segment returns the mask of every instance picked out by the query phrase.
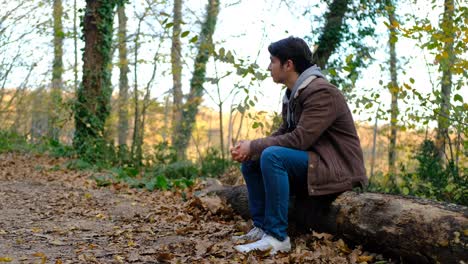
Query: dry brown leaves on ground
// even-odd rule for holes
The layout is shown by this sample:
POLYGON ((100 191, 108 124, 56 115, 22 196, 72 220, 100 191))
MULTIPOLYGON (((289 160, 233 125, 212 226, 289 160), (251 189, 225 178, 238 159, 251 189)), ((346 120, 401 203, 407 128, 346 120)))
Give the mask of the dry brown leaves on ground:
POLYGON ((279 254, 273 257, 264 252, 258 252, 247 255, 240 254, 234 251, 230 236, 246 231, 250 228, 249 224, 232 212, 225 202, 216 196, 194 196, 197 186, 190 190, 180 191, 157 191, 151 192, 128 188, 119 184, 100 189, 90 177, 92 172, 71 171, 64 167, 65 160, 31 155, 9 153, 0 155, 0 263, 195 263, 359 263, 382 262, 380 256, 364 252, 359 248, 351 249, 341 240, 334 240, 331 235, 314 233, 293 238, 293 251, 288 254, 279 254))

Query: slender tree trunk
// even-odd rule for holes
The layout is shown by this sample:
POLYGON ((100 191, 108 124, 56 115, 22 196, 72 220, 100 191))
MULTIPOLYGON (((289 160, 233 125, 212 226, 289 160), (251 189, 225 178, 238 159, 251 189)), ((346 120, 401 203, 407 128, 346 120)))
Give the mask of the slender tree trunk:
POLYGON ((375 164, 376 150, 376 144, 378 128, 378 111, 380 110, 377 110, 375 118, 375 122, 373 132, 373 139, 372 150, 371 159, 370 178, 369 182, 370 181, 373 179, 374 173, 375 164))
POLYGON ((340 44, 342 39, 343 24, 350 0, 333 0, 329 7, 329 11, 325 16, 326 21, 325 26, 320 37, 319 36, 318 48, 313 55, 313 60, 320 68, 325 68, 328 62, 329 57, 333 54, 340 44))
POLYGON ((228 124, 228 129, 227 134, 228 132, 227 139, 226 153, 228 153, 229 149, 230 146, 233 145, 233 138, 232 136, 233 132, 234 114, 233 116, 232 105, 231 108, 229 115, 228 124))
MULTIPOLYGON (((223 109, 222 111, 223 104, 221 101, 218 106, 219 125, 220 133, 220 145, 222 157, 223 160, 225 160, 224 143, 224 136, 223 119, 223 109)), ((223 170, 224 168, 224 162, 223 164, 223 170)))
POLYGON ((140 127, 140 119, 139 96, 137 76, 138 68, 137 70, 138 62, 138 56, 139 40, 141 25, 143 18, 140 18, 134 42, 135 47, 134 48, 134 62, 135 60, 134 69, 134 113, 134 126, 132 142, 131 155, 134 160, 137 164, 141 164, 141 159, 137 158, 141 155, 138 154, 141 148, 138 147, 139 143, 140 127))
POLYGON ((240 121, 237 131, 236 135, 233 141, 235 143, 237 143, 241 134, 241 131, 242 129, 245 116, 245 111, 241 113, 240 121))
POLYGON ((105 1, 87 0, 86 8, 83 20, 83 29, 85 45, 83 57, 83 80, 77 94, 77 102, 75 108, 75 119, 76 127, 74 139, 74 145, 80 155, 86 159, 104 159, 106 146, 104 138, 104 125, 110 111, 110 101, 112 90, 109 77, 109 64, 111 60, 112 28, 116 1, 109 0, 105 1))
MULTIPOLYGON (((173 86, 173 109, 172 124, 174 132, 175 130, 175 126, 181 122, 182 118, 182 100, 183 96, 182 89, 182 84, 181 80, 182 76, 181 49, 181 42, 180 38, 182 17, 181 11, 182 7, 182 0, 174 0, 173 13, 173 27, 172 36, 171 59, 172 68, 173 86)), ((172 133, 172 142, 176 142, 178 135, 177 133, 172 133)))
POLYGON ((53 5, 54 35, 53 41, 54 45, 54 56, 52 74, 52 80, 51 99, 49 103, 49 109, 48 111, 49 119, 48 136, 55 140, 59 140, 59 135, 58 120, 60 112, 58 109, 60 109, 62 88, 63 58, 63 43, 64 35, 62 22, 63 10, 62 4, 62 0, 54 0, 53 5))
POLYGON ((396 169, 396 151, 397 129, 398 107, 398 94, 399 90, 397 80, 397 73, 396 42, 397 42, 396 29, 397 22, 395 16, 395 7, 392 2, 393 1, 388 1, 388 17, 390 26, 389 31, 390 62, 390 67, 391 83, 389 84, 389 88, 391 95, 391 111, 390 132, 388 157, 389 161, 389 176, 391 177, 391 181, 395 177, 396 169))
POLYGON ((455 59, 453 43, 454 43, 454 28, 453 24, 454 8, 454 0, 445 0, 444 3, 445 8, 441 25, 442 33, 443 31, 445 41, 443 51, 443 55, 439 62, 442 73, 441 89, 440 112, 438 116, 438 125, 436 143, 438 150, 440 162, 444 162, 447 156, 445 153, 445 149, 447 144, 446 137, 448 134, 449 122, 448 118, 450 114, 450 102, 452 82, 452 67, 455 59))
POLYGON ((185 159, 186 152, 191 136, 196 116, 198 112, 198 108, 201 103, 203 92, 203 86, 205 79, 206 69, 206 65, 210 55, 214 49, 212 39, 214 32, 219 11, 219 0, 208 0, 208 3, 205 22, 204 21, 199 39, 198 53, 195 60, 193 77, 192 77, 190 85, 190 92, 186 103, 184 104, 182 114, 182 120, 176 126, 176 133, 178 136, 174 143, 179 159, 185 159))
POLYGON ((46 135, 47 131, 47 118, 46 109, 44 109, 43 100, 42 100, 45 96, 45 90, 42 86, 33 92, 31 96, 32 96, 32 102, 31 125, 31 132, 30 130, 31 137, 31 141, 34 143, 38 142, 42 137, 46 135))
POLYGON ((73 67, 74 75, 74 92, 76 93, 78 89, 78 51, 77 42, 78 36, 77 25, 77 12, 78 12, 77 8, 77 4, 76 0, 74 0, 74 8, 73 25, 73 29, 74 35, 73 33, 74 47, 74 69, 73 67))
POLYGON ((146 86, 142 109, 141 114, 140 131, 138 139, 137 152, 137 156, 138 160, 142 160, 143 158, 142 148, 144 140, 145 132, 145 126, 146 116, 147 110, 151 102, 150 101, 150 89, 153 82, 156 76, 157 69, 157 65, 159 49, 158 50, 154 56, 153 64, 153 68, 152 75, 146 86))
POLYGON ((125 5, 118 6, 119 33, 118 31, 119 55, 119 67, 120 71, 119 86, 119 92, 118 109, 119 113, 118 130, 118 145, 121 147, 125 147, 127 142, 129 122, 128 119, 128 108, 129 90, 128 77, 129 69, 127 55, 127 48, 126 39, 127 31, 126 27, 127 19, 125 12, 125 5))
POLYGON ((169 100, 169 96, 166 96, 165 98, 164 115, 164 127, 162 133, 163 142, 167 142, 167 134, 169 130, 169 113, 170 107, 169 100))

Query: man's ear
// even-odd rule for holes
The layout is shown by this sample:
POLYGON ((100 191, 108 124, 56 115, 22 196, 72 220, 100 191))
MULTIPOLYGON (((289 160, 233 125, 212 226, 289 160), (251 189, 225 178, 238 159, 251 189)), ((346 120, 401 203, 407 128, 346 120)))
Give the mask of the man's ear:
POLYGON ((288 69, 292 71, 295 71, 295 66, 292 60, 288 59, 286 62, 287 66, 288 69))

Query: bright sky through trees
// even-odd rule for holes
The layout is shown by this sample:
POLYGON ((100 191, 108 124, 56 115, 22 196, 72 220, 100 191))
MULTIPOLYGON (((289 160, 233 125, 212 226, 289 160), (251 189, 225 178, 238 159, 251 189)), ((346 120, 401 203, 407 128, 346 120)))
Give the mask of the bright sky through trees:
MULTIPOLYGON (((309 37, 311 47, 317 41, 318 33, 323 23, 322 17, 327 8, 325 4, 313 0, 301 1, 269 0, 231 0, 222 2, 218 25, 214 37, 217 49, 222 47, 233 52, 236 58, 241 58, 258 64, 260 68, 265 69, 269 62, 268 43, 290 36, 309 37)), ((440 76, 438 65, 434 65, 434 57, 418 47, 418 42, 400 36, 396 44, 399 70, 399 82, 408 82, 411 76, 414 80, 414 86, 421 92, 429 94, 433 88, 431 81, 437 86, 440 76)), ((388 30, 382 17, 376 26, 377 38, 364 40, 377 49, 374 55, 375 61, 368 68, 363 70, 355 85, 355 90, 358 97, 371 90, 381 91, 381 107, 388 109, 390 95, 384 85, 389 81, 388 65, 388 30), (381 79, 383 84, 378 84, 381 79)), ((37 65, 30 82, 33 86, 50 85, 49 73, 52 63, 52 27, 43 26, 18 48, 22 49, 26 55, 25 61, 36 61, 37 65)), ((186 0, 183 7, 184 23, 181 31, 190 31, 189 37, 182 39, 184 67, 183 76, 183 90, 188 90, 193 64, 193 44, 188 43, 189 38, 198 34, 205 10, 206 0, 186 0)), ((413 20, 405 18, 411 15, 421 18, 427 17, 436 28, 440 20, 438 15, 442 13, 442 4, 433 10, 430 1, 414 1, 408 0, 398 2, 396 12, 404 27, 410 27, 413 20)), ((282 88, 268 78, 264 81, 248 88, 259 96, 259 101, 255 107, 260 110, 279 111, 282 94, 282 88)), ((160 58, 157 75, 151 95, 161 101, 172 87, 168 57, 170 50, 170 38, 167 36, 159 54, 160 58)), ((63 3, 66 16, 63 21, 67 36, 64 43, 64 62, 65 68, 64 79, 71 87, 73 80, 73 41, 71 37, 73 25, 72 15, 73 1, 67 0, 63 3)), ((155 37, 145 36, 142 40, 139 58, 147 61, 138 66, 138 84, 146 85, 152 69, 152 61, 159 39, 155 37)), ((40 1, 30 21, 19 22, 15 28, 18 35, 31 30, 30 26, 33 21, 43 21, 46 26, 51 20, 51 11, 40 1)), ((129 37, 136 32, 136 15, 141 16, 148 0, 131 0, 127 7, 129 37)), ((151 34, 161 29, 156 19, 149 15, 142 25, 142 31, 151 34)), ((221 93, 228 94, 233 89, 235 80, 228 77, 220 81, 221 93)), ((26 74, 26 70, 14 72, 18 78, 10 78, 8 87, 18 86, 26 74)), ((377 104, 374 107, 355 115, 355 119, 363 121, 374 115, 377 104)), ((112 78, 114 89, 118 84, 118 71, 115 66, 112 78)), ((171 2, 159 5, 167 14, 171 14, 171 2)), ((207 69, 209 78, 215 75, 212 58, 207 69)), ((216 69, 220 72, 234 70, 227 65, 219 64, 216 69)), ((17 1, 2 1, 2 7, 14 6, 17 1)), ((468 99, 468 90, 466 87, 457 93, 468 99)), ((212 107, 216 105, 206 96, 203 104, 212 107)), ((204 88, 209 92, 216 88, 207 82, 204 88)), ((79 70, 82 70, 81 54, 79 54, 79 70)), ((133 84, 133 72, 129 73, 129 81, 133 84)), ((79 8, 84 8, 84 1, 78 1, 79 8)), ((80 40, 77 48, 82 48, 84 44, 80 40)), ((114 53, 114 62, 116 62, 117 53, 114 53)), ((131 50, 133 45, 130 40, 129 46, 131 50)))

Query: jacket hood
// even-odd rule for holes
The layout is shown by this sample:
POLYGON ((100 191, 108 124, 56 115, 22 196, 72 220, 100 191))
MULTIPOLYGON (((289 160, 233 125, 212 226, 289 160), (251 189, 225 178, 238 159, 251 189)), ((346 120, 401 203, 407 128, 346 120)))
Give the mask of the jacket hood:
POLYGON ((326 79, 322 73, 319 67, 314 65, 305 70, 304 72, 300 74, 288 96, 288 93, 285 94, 283 98, 283 103, 288 104, 287 119, 288 127, 294 127, 293 121, 294 123, 293 113, 294 101, 297 96, 298 91, 306 87, 310 82, 316 78, 322 78, 326 79))

